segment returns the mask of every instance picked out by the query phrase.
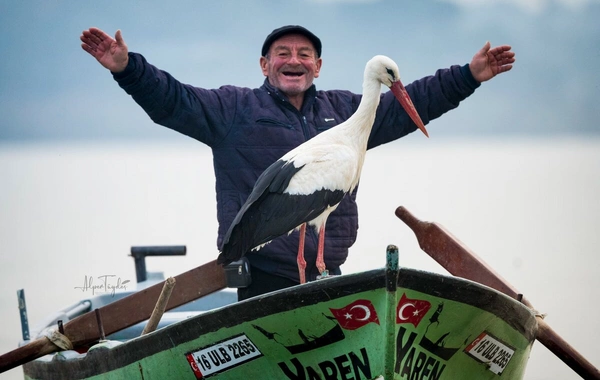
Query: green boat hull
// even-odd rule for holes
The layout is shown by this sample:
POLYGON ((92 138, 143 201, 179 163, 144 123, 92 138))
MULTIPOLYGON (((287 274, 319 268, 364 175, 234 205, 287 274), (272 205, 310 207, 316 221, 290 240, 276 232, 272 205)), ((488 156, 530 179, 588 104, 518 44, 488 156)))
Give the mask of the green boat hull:
POLYGON ((529 309, 516 301, 492 289, 466 280, 409 269, 397 269, 397 256, 391 255, 387 268, 330 278, 268 294, 208 312, 173 324, 149 334, 112 347, 107 343, 100 343, 90 349, 86 355, 67 355, 59 353, 23 365, 26 379, 280 379, 466 379, 522 379, 537 328, 536 318, 529 309))

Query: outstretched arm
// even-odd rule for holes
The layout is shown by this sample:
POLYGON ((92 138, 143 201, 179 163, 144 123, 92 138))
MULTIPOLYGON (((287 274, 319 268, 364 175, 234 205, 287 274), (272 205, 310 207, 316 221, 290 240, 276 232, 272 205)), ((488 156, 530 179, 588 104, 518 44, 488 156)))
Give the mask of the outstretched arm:
POLYGON ((128 61, 128 49, 121 35, 121 31, 117 30, 114 39, 103 31, 93 27, 82 32, 80 38, 82 42, 82 48, 96 59, 102 66, 115 73, 121 72, 126 68, 128 61))
POLYGON ((511 46, 506 45, 490 48, 490 42, 487 42, 474 56, 469 66, 473 76, 477 81, 482 82, 489 80, 501 73, 511 70, 515 61, 515 53, 511 51, 511 46))

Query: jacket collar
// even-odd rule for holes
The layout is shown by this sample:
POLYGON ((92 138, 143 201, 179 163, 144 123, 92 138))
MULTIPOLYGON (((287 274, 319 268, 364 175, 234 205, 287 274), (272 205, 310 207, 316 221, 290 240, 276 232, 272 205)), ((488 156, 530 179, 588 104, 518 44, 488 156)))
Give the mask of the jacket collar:
MULTIPOLYGON (((286 96, 277 88, 270 84, 267 77, 261 87, 263 89, 277 101, 278 103, 283 104, 295 109, 288 101, 286 96)), ((316 96, 316 87, 313 83, 307 90, 304 95, 303 105, 301 112, 312 107, 314 103, 316 96)))

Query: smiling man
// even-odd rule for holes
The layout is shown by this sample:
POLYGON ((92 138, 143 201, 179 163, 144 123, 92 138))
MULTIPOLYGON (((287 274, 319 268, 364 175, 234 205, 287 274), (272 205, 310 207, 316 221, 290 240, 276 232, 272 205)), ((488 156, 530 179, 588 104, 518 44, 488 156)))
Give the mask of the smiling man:
POLYGON ((303 104, 304 94, 312 85, 314 79, 318 77, 322 62, 321 55, 321 41, 309 31, 299 26, 287 26, 275 30, 266 39, 261 52, 260 65, 263 73, 268 79, 269 83, 285 95, 290 103, 299 110, 303 104))
MULTIPOLYGON (((215 173, 218 227, 217 247, 221 248, 224 235, 253 188, 258 177, 267 167, 292 149, 318 134, 343 122, 355 112, 362 95, 340 90, 317 91, 313 83, 320 73, 322 47, 320 39, 304 27, 289 25, 274 30, 263 42, 259 66, 266 78, 262 86, 254 89, 226 85, 216 89, 205 89, 181 83, 168 73, 148 63, 141 54, 129 52, 119 30, 113 38, 100 29, 90 28, 81 34, 82 48, 113 74, 114 79, 145 111, 153 121, 211 146, 215 173)), ((511 69, 515 59, 510 47, 505 45, 491 48, 488 43, 473 56, 469 64, 451 66, 407 85, 406 88, 424 124, 459 106, 460 102, 470 96, 481 83, 511 69)), ((299 240, 297 231, 289 235, 281 236, 259 250, 247 253, 251 268, 252 284, 238 290, 238 299, 243 299, 298 284, 299 280, 296 260, 299 240)), ((346 261, 349 249, 356 240, 358 228, 358 214, 356 202, 357 187, 352 195, 344 198, 336 210, 328 218, 325 245, 325 263, 331 274, 341 274, 340 266, 346 261)), ((391 92, 383 93, 368 145, 369 149, 412 133, 417 128, 391 92)), ((307 232, 304 251, 307 264, 306 280, 314 280, 319 273, 315 265, 317 248, 317 234, 311 227, 307 232)), ((394 52, 380 52, 392 56, 394 52)))

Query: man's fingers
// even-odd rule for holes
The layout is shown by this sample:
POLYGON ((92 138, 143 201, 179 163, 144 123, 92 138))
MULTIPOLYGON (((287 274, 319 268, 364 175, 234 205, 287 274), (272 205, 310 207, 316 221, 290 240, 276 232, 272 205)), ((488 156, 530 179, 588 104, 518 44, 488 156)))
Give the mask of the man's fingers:
POLYGON ((86 43, 87 44, 91 47, 95 49, 100 45, 102 44, 103 40, 97 33, 93 33, 92 30, 88 30, 83 32, 80 38, 82 42, 86 43))
POLYGON ((119 46, 123 46, 124 45, 124 41, 122 37, 121 31, 120 29, 116 31, 115 37, 116 41, 119 46))
POLYGON ((102 44, 102 40, 97 37, 96 35, 90 34, 89 38, 88 38, 90 42, 97 46, 101 44, 102 44))
POLYGON ((86 43, 82 43, 81 45, 82 49, 92 55, 94 55, 95 50, 92 48, 87 44, 86 43))
POLYGON ((91 27, 89 30, 90 34, 91 34, 95 37, 101 41, 105 40, 107 38, 112 38, 106 34, 106 33, 99 29, 94 27, 91 27))
POLYGON ((511 46, 506 45, 502 45, 502 46, 495 47, 489 51, 493 54, 496 55, 513 56, 516 54, 515 53, 511 51, 511 46))
POLYGON ((481 55, 486 56, 487 56, 487 53, 490 49, 491 44, 489 43, 491 42, 487 41, 480 51, 481 55))

